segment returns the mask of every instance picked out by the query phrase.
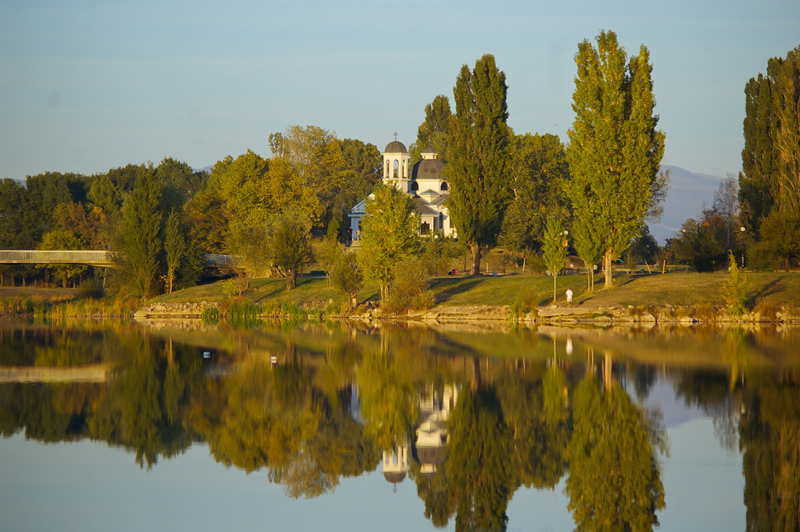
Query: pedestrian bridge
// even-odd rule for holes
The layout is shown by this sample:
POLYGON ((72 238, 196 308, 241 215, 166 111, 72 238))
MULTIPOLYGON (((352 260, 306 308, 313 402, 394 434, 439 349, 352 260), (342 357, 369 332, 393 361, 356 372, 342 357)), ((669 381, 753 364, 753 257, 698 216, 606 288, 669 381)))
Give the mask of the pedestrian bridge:
MULTIPOLYGON (((0 250, 0 264, 78 264, 101 267, 116 267, 113 258, 114 253, 110 251, 94 250, 0 250)), ((231 255, 208 254, 204 256, 208 266, 216 268, 232 267, 238 264, 239 258, 231 255)))
POLYGON ((0 264, 80 264, 103 267, 113 267, 113 253, 109 251, 85 250, 0 250, 0 264))
POLYGON ((114 364, 106 363, 102 363, 79 367, 33 367, 29 366, 17 367, 6 367, 0 366, 0 383, 57 383, 80 382, 104 382, 108 380, 114 368, 114 364))

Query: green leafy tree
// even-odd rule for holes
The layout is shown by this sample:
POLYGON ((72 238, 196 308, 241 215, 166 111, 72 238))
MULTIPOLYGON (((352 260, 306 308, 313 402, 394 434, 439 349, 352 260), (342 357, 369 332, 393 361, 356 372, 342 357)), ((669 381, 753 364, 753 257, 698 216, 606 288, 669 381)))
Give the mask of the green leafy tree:
POLYGON ((428 272, 424 262, 419 257, 412 255, 401 261, 395 269, 394 279, 392 280, 388 305, 389 310, 396 312, 408 310, 425 310, 433 305, 433 297, 428 290, 428 272))
POLYGON ((507 102, 507 88, 505 74, 497 69, 494 57, 487 54, 477 61, 473 71, 465 64, 457 77, 454 93, 456 110, 450 133, 448 151, 448 163, 445 170, 451 184, 448 206, 460 238, 470 246, 472 253, 472 275, 478 275, 482 251, 495 245, 502 227, 503 217, 510 198, 509 191, 511 168, 509 153, 512 133, 506 122, 508 117, 507 102))
POLYGON ((43 233, 55 228, 54 214, 57 206, 62 203, 68 203, 74 201, 80 202, 85 193, 83 189, 83 177, 75 174, 67 174, 48 172, 46 173, 27 177, 25 188, 25 207, 22 214, 29 235, 36 242, 40 242, 43 233))
POLYGON ((205 173, 193 171, 189 165, 171 158, 164 158, 156 169, 162 186, 162 203, 166 213, 179 208, 203 188, 207 177, 205 173))
MULTIPOLYGON (((72 250, 83 249, 80 240, 71 232, 62 228, 57 228, 44 233, 39 249, 48 250, 72 250)), ((62 282, 62 287, 67 287, 67 283, 75 277, 83 273, 87 270, 87 266, 83 265, 36 265, 39 267, 51 269, 62 282)))
POLYGON ((176 211, 172 211, 167 220, 164 230, 164 245, 166 268, 167 292, 172 293, 176 274, 187 251, 187 244, 181 227, 180 216, 176 211))
POLYGON ((587 271, 587 288, 589 292, 593 292, 595 281, 595 268, 603 255, 602 239, 598 235, 593 232, 595 228, 590 221, 576 216, 573 221, 572 232, 574 247, 578 255, 584 263, 587 271))
POLYGON ((771 82, 769 78, 760 73, 757 78, 751 78, 745 87, 746 113, 743 126, 744 136, 744 148, 742 152, 742 171, 739 175, 739 199, 742 207, 743 221, 756 235, 760 234, 760 222, 770 211, 774 204, 772 186, 775 180, 775 167, 773 145, 771 137, 773 104, 771 82))
POLYGON ((328 285, 330 286, 331 282, 331 274, 335 265, 340 257, 342 252, 339 240, 339 223, 336 218, 332 218, 328 225, 327 233, 325 237, 319 245, 315 254, 317 261, 326 273, 328 285))
POLYGON ((358 263, 358 259, 355 253, 347 251, 342 245, 337 243, 338 255, 334 262, 329 276, 331 284, 344 292, 347 299, 348 308, 353 309, 357 300, 357 292, 363 285, 363 276, 358 263))
POLYGON ((425 120, 418 128, 417 140, 408 148, 412 161, 421 161, 421 151, 429 147, 438 154, 437 158, 446 164, 448 160, 447 156, 449 147, 448 134, 453 116, 447 96, 438 94, 431 103, 425 106, 425 120))
POLYGON ((555 303, 557 299, 557 278, 561 270, 565 267, 568 248, 567 233, 563 230, 560 222, 554 218, 550 218, 547 222, 544 238, 543 253, 543 259, 553 278, 553 302, 555 303))
POLYGON ((726 249, 724 245, 724 238, 725 232, 724 221, 711 210, 704 209, 703 218, 699 221, 692 219, 687 219, 682 226, 681 232, 677 237, 670 240, 670 247, 677 259, 689 263, 699 272, 713 271, 725 264, 726 249))
POLYGON ((662 197, 660 191, 665 185, 665 177, 659 178, 659 166, 664 150, 664 133, 656 130, 658 116, 654 114, 655 100, 653 92, 648 49, 642 45, 637 56, 627 59, 625 50, 619 44, 615 33, 602 31, 596 39, 597 49, 587 40, 580 43, 575 59, 578 67, 573 98, 574 122, 568 133, 570 138, 567 154, 571 177, 568 192, 576 217, 595 226, 594 232, 601 240, 604 251, 605 288, 613 286, 611 266, 613 259, 627 249, 632 238, 638 235, 655 198, 662 197))
POLYGON ((778 208, 793 216, 800 216, 800 143, 800 45, 787 54, 786 58, 771 59, 768 71, 773 81, 772 91, 774 106, 774 119, 772 131, 773 149, 775 150, 777 183, 773 186, 778 208))
POLYGON ((366 215, 362 220, 361 248, 358 257, 359 262, 367 278, 378 280, 381 285, 381 301, 386 304, 389 294, 389 286, 395 275, 395 267, 404 259, 417 252, 419 245, 416 233, 419 223, 414 204, 410 197, 393 186, 381 183, 377 185, 372 195, 367 201, 365 207, 366 215))
POLYGON ((334 216, 341 222, 345 221, 343 213, 360 199, 367 195, 380 176, 381 161, 380 154, 375 146, 351 139, 338 139, 335 133, 316 126, 291 126, 283 133, 270 134, 270 144, 273 156, 272 161, 284 161, 296 176, 300 186, 313 194, 319 207, 318 217, 313 220, 317 227, 324 228, 334 216))
POLYGON ((548 134, 542 135, 527 134, 514 136, 512 148, 512 175, 510 184, 513 196, 504 220, 501 241, 505 247, 518 252, 529 249, 536 250, 540 249, 548 216, 566 217, 568 213, 566 196, 564 190, 569 174, 563 145, 558 136, 548 134))
POLYGON ((138 297, 144 300, 151 296, 154 290, 154 282, 158 271, 162 246, 161 236, 162 230, 162 222, 160 204, 160 185, 155 171, 151 165, 141 168, 134 188, 123 204, 121 212, 121 219, 116 228, 112 244, 116 260, 119 266, 123 288, 133 296, 138 297))
POLYGON ((270 263, 277 268, 287 281, 287 291, 296 288, 298 274, 310 261, 313 256, 311 243, 310 226, 308 219, 300 214, 290 212, 286 212, 271 219, 267 225, 267 251, 270 263))
POLYGON ((0 184, 0 249, 30 249, 35 246, 36 240, 29 226, 25 212, 26 196, 26 188, 19 183, 11 179, 1 179, 0 184))
POLYGON ((790 259, 800 260, 800 215, 793 215, 778 209, 774 209, 761 221, 761 235, 762 239, 758 246, 758 250, 771 258, 782 258, 784 270, 788 272, 790 267, 790 259))
POLYGON ((320 222, 324 224, 335 218, 342 227, 350 224, 346 214, 348 210, 371 192, 374 186, 381 179, 381 154, 375 145, 366 143, 355 139, 334 139, 328 144, 325 156, 327 161, 326 168, 330 173, 333 183, 330 196, 323 205, 323 213, 320 218, 320 222))
POLYGON ((191 247, 197 249, 203 253, 222 254, 230 244, 230 231, 227 217, 225 212, 224 203, 217 191, 207 189, 196 194, 186 205, 190 235, 191 247))
POLYGON ((777 210, 784 219, 800 218, 800 152, 797 148, 800 140, 800 46, 787 53, 785 58, 778 57, 769 59, 766 75, 760 74, 755 78, 751 78, 745 87, 746 103, 746 116, 744 122, 744 136, 745 146, 742 152, 742 171, 739 176, 739 198, 741 202, 744 224, 749 227, 757 238, 761 235, 761 225, 773 211, 777 210))
POLYGON ((741 315, 747 311, 747 299, 746 292, 748 284, 748 279, 745 273, 740 271, 735 257, 731 250, 729 253, 730 276, 724 287, 723 297, 727 305, 730 312, 735 315, 741 315))

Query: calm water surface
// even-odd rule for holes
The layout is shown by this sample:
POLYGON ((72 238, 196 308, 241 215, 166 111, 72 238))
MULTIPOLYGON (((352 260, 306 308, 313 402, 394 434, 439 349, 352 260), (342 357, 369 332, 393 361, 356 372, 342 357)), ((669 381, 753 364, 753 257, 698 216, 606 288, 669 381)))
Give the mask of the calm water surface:
POLYGON ((71 324, 62 326, 0 321, 0 530, 436 530, 615 530, 798 530, 800 521, 800 330, 726 330, 602 331, 543 328, 497 332, 451 329, 257 326, 245 329, 194 324, 71 324))

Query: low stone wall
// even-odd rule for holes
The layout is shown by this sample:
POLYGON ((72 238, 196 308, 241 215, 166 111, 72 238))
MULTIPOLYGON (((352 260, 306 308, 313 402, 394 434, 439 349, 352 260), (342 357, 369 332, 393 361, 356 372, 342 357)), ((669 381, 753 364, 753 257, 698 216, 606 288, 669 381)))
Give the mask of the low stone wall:
POLYGON ((780 325, 800 326, 800 314, 786 308, 780 308, 775 313, 763 314, 755 312, 738 315, 731 315, 726 310, 709 307, 700 309, 696 308, 676 307, 667 305, 663 307, 652 307, 645 309, 638 307, 600 307, 589 309, 583 309, 579 307, 551 307, 540 309, 533 319, 537 324, 562 325, 588 323, 602 326, 621 325, 646 326, 663 325, 675 325, 690 326, 696 324, 739 325, 772 323, 780 325))
MULTIPOLYGON (((455 324, 484 323, 508 324, 514 321, 530 325, 558 325, 562 326, 588 324, 599 326, 625 325, 636 326, 713 324, 730 325, 761 323, 771 323, 794 326, 800 326, 800 315, 786 308, 777 309, 774 314, 763 315, 756 312, 737 316, 730 315, 722 309, 706 308, 702 310, 671 306, 643 308, 637 307, 566 307, 554 306, 538 308, 523 316, 513 317, 511 306, 477 306, 437 307, 423 311, 414 311, 403 314, 386 314, 379 308, 370 309, 366 312, 332 317, 363 322, 396 321, 412 321, 431 324, 455 324)), ((156 303, 137 309, 133 318, 154 320, 173 319, 199 319, 204 309, 217 306, 213 303, 202 302, 198 303, 156 303)))
POLYGON ((206 302, 198 303, 155 303, 139 308, 134 314, 134 318, 139 319, 168 318, 199 318, 205 308, 214 307, 214 304, 206 302))

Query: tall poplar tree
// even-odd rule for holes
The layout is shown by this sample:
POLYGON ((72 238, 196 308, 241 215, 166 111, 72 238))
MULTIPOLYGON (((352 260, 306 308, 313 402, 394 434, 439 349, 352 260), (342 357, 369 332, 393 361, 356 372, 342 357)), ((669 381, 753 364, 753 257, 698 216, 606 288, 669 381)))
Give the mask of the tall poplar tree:
POLYGON ((145 300, 152 294, 152 289, 159 266, 159 260, 162 248, 161 240, 162 222, 160 205, 161 195, 160 185, 155 169, 151 165, 140 168, 133 190, 123 204, 121 212, 122 218, 113 240, 116 259, 119 264, 124 287, 133 295, 145 300))
POLYGON ((605 288, 613 286, 611 261, 628 248, 632 239, 638 236, 651 207, 652 200, 663 197, 659 190, 666 185, 664 176, 659 176, 659 166, 664 150, 664 133, 656 130, 658 116, 654 114, 655 101, 648 50, 643 44, 637 55, 627 59, 625 50, 619 45, 615 32, 603 31, 596 37, 597 49, 587 39, 580 43, 575 58, 577 69, 572 107, 576 114, 574 123, 568 133, 570 140, 567 153, 571 177, 568 192, 576 218, 594 227, 593 232, 602 244, 605 273, 605 288))
POLYGON ((448 134, 451 120, 453 116, 448 97, 443 95, 437 95, 432 102, 425 107, 425 121, 419 126, 416 142, 409 149, 409 153, 413 161, 421 160, 421 152, 429 147, 438 154, 437 158, 446 164, 448 149, 448 134))
POLYGON ((800 256, 800 247, 794 230, 787 233, 785 228, 800 227, 800 46, 788 52, 786 58, 771 58, 768 62, 766 75, 760 74, 755 78, 751 78, 745 87, 746 103, 746 116, 744 122, 744 136, 745 146, 742 152, 742 171, 739 177, 739 198, 741 202, 744 223, 752 229, 754 237, 762 239, 760 249, 770 255, 779 255, 783 257, 787 268, 790 257, 800 256))
POLYGON ((471 248, 473 260, 471 273, 476 276, 479 272, 482 251, 495 245, 502 226, 504 214, 510 198, 509 185, 511 166, 509 158, 510 129, 507 124, 507 88, 505 74, 497 69, 494 57, 487 54, 477 61, 473 71, 465 64, 459 73, 454 90, 456 112, 450 130, 448 162, 444 170, 452 185, 448 205, 460 238, 471 248))
POLYGON ((744 136, 744 148, 742 152, 742 171, 739 176, 739 198, 742 208, 743 220, 756 235, 760 234, 761 219, 768 214, 774 203, 771 186, 774 181, 774 169, 772 143, 770 136, 772 106, 771 81, 760 73, 757 78, 751 78, 745 87, 746 113, 743 126, 744 136))

